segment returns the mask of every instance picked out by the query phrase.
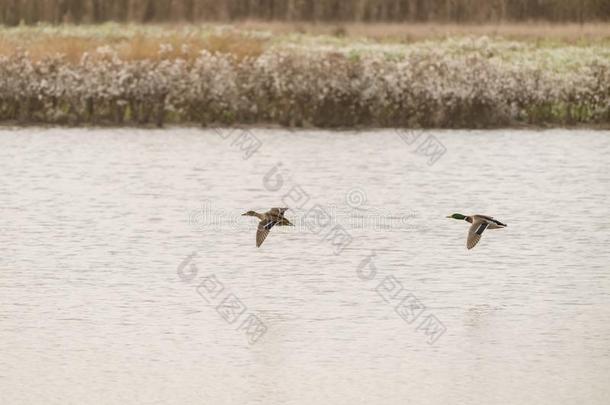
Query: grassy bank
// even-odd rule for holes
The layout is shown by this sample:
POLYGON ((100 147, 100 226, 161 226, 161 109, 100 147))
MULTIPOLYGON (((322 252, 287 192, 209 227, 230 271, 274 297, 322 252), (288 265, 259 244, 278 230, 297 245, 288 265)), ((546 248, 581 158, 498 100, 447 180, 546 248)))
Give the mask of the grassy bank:
POLYGON ((463 27, 447 25, 347 25, 343 26, 301 25, 295 29, 283 24, 260 25, 252 22, 237 26, 120 26, 113 24, 99 26, 21 27, 0 29, 0 122, 115 125, 180 124, 278 124, 288 126, 368 126, 489 127, 519 125, 610 125, 610 38, 607 25, 563 26, 529 26, 528 30, 509 26, 463 27))

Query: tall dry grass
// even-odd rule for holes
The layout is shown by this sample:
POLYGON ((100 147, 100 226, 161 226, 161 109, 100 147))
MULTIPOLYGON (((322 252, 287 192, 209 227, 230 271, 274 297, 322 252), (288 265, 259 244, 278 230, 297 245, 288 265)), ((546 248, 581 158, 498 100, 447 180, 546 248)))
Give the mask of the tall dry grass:
POLYGON ((0 122, 133 125, 162 124, 244 124, 267 123, 291 126, 345 127, 360 126, 403 127, 409 126, 478 128, 517 125, 610 125, 610 49, 604 41, 593 41, 572 45, 547 39, 518 41, 483 36, 429 37, 424 41, 356 39, 364 33, 355 26, 340 36, 319 36, 280 32, 285 26, 277 24, 275 33, 242 30, 231 27, 122 27, 112 25, 94 28, 85 26, 0 29, 0 122))
POLYGON ((25 52, 31 60, 36 61, 60 55, 69 63, 78 63, 85 54, 94 55, 99 47, 110 47, 123 61, 174 59, 180 58, 189 61, 196 59, 204 49, 213 53, 228 53, 239 59, 259 56, 268 46, 269 38, 250 35, 246 32, 234 31, 224 32, 220 30, 177 30, 167 27, 151 27, 131 32, 127 35, 96 35, 90 26, 88 31, 76 33, 70 30, 33 33, 27 30, 0 29, 0 56, 9 56, 19 52, 25 52), (163 47, 161 53, 160 43, 163 47))
POLYGON ((199 56, 201 50, 231 54, 240 59, 259 56, 271 46, 313 41, 349 45, 356 41, 364 41, 387 44, 406 44, 424 41, 468 37, 486 37, 513 40, 551 46, 605 44, 610 46, 610 24, 524 24, 468 25, 420 23, 416 24, 363 24, 359 23, 341 24, 291 24, 278 22, 245 21, 229 26, 215 24, 197 25, 122 25, 110 24, 99 26, 48 26, 9 28, 0 28, 0 55, 9 56, 18 51, 27 52, 30 58, 35 61, 62 54, 67 62, 78 63, 85 53, 94 54, 98 48, 107 46, 113 49, 121 59, 126 61, 170 59, 182 58, 191 61, 199 56), (160 54, 160 44, 165 44, 164 53, 160 54))

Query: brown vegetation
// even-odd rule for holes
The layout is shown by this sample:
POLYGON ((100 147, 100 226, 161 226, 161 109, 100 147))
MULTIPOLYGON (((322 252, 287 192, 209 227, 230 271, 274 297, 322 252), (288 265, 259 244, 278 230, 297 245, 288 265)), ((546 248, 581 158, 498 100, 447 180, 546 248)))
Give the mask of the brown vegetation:
POLYGON ((98 48, 108 46, 124 61, 175 59, 179 58, 191 61, 198 57, 203 50, 215 53, 231 54, 239 60, 249 56, 254 57, 258 56, 265 50, 268 40, 236 30, 231 32, 211 32, 198 29, 190 30, 178 30, 167 27, 148 27, 144 29, 137 29, 121 35, 95 33, 95 28, 91 27, 83 32, 75 32, 68 29, 35 34, 29 30, 11 29, 0 31, 0 56, 10 56, 24 51, 33 62, 61 55, 66 62, 78 63, 85 54, 94 55, 98 48), (161 53, 160 44, 164 45, 161 53))
POLYGON ((467 38, 419 42, 408 45, 341 41, 335 45, 297 42, 288 44, 268 46, 260 53, 259 43, 245 47, 235 32, 226 36, 213 34, 203 39, 201 43, 215 50, 196 50, 159 40, 157 49, 146 37, 136 35, 131 42, 99 47, 93 52, 86 52, 76 61, 83 43, 79 41, 65 48, 73 52, 70 61, 63 54, 35 58, 23 51, 0 57, 0 122, 113 125, 182 124, 198 123, 202 125, 275 124, 300 127, 336 127, 340 126, 485 128, 526 124, 535 125, 610 125, 610 54, 604 45, 551 47, 483 38, 467 38))
POLYGON ((31 60, 36 61, 61 54, 67 62, 78 63, 85 53, 92 54, 100 47, 110 46, 123 61, 171 59, 180 58, 191 61, 199 56, 202 50, 231 54, 239 60, 249 56, 257 57, 274 44, 291 43, 296 37, 308 40, 329 40, 338 35, 346 45, 360 39, 382 43, 406 44, 426 40, 440 40, 452 38, 486 36, 491 38, 508 39, 560 46, 564 44, 590 45, 597 43, 610 43, 610 24, 514 24, 480 25, 437 24, 429 23, 405 24, 377 23, 373 24, 351 23, 342 25, 302 23, 296 25, 279 22, 264 23, 260 21, 247 21, 228 27, 217 25, 148 25, 144 26, 126 25, 39 27, 35 28, 22 27, 0 29, 0 56, 10 56, 18 52, 26 52, 31 60), (161 43, 166 46, 162 55, 159 51, 161 43))
MULTIPOLYGON (((113 125, 182 124, 278 124, 288 126, 348 127, 357 126, 394 127, 414 126, 475 128, 520 125, 610 125, 610 49, 605 25, 584 25, 581 31, 574 26, 563 30, 566 36, 559 40, 544 34, 557 31, 557 26, 531 28, 525 41, 506 40, 497 36, 472 36, 465 28, 452 25, 420 25, 416 28, 389 24, 375 25, 346 24, 339 29, 335 25, 301 24, 297 31, 331 35, 296 34, 285 22, 262 26, 250 21, 239 28, 232 26, 188 25, 175 26, 106 24, 97 26, 48 26, 0 28, 0 122, 113 125)), ((507 36, 515 26, 504 26, 502 36, 507 36)))

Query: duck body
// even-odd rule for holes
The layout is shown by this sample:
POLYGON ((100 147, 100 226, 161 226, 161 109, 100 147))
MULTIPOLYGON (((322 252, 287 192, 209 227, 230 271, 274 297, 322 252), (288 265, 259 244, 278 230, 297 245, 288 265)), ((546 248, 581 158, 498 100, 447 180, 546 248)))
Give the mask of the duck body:
POLYGON ((480 239, 483 233, 487 229, 499 229, 507 227, 507 225, 493 218, 494 217, 479 214, 467 216, 457 213, 447 217, 455 219, 463 220, 472 224, 469 229, 466 246, 469 250, 476 246, 480 239))
POLYGON ((288 219, 284 217, 284 214, 289 208, 273 208, 263 214, 253 211, 249 211, 241 215, 244 216, 252 216, 258 218, 260 221, 258 225, 256 236, 256 246, 260 247, 268 235, 270 230, 276 225, 281 226, 294 226, 288 219))

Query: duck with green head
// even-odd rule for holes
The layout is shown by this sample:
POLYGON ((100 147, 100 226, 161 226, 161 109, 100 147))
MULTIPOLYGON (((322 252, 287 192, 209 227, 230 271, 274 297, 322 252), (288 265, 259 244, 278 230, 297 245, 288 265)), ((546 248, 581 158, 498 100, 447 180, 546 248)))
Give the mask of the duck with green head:
POLYGON ((483 215, 473 215, 469 216, 457 213, 455 213, 446 217, 458 220, 463 220, 472 224, 469 229, 467 241, 467 249, 472 249, 479 241, 483 232, 487 229, 496 229, 505 228, 507 225, 489 216, 483 215))
POLYGON ((257 218, 260 220, 257 231, 256 238, 256 246, 260 247, 267 236, 271 228, 276 225, 281 226, 294 226, 289 220, 284 217, 284 214, 289 208, 273 208, 265 213, 261 214, 254 211, 249 211, 241 215, 244 216, 252 216, 257 218))

